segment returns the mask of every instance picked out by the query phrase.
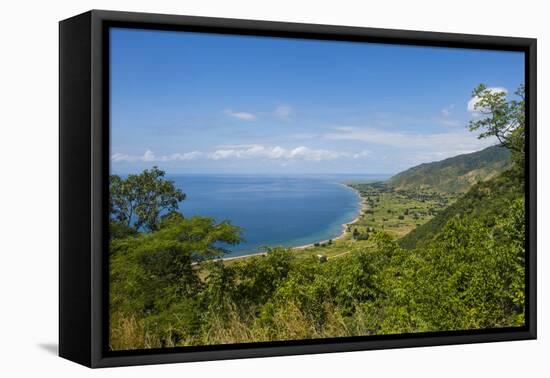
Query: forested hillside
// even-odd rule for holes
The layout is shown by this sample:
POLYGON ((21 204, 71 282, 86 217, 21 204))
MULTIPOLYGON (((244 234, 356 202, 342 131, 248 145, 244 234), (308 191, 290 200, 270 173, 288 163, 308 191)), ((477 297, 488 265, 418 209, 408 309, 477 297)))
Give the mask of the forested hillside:
POLYGON ((510 151, 504 147, 498 146, 493 146, 477 152, 455 156, 441 161, 422 164, 411 168, 392 177, 385 184, 397 190, 432 190, 440 192, 460 193, 465 192, 476 183, 488 180, 497 176, 510 167, 510 151))
POLYGON ((443 229, 444 225, 454 218, 474 218, 483 222, 487 222, 490 227, 493 217, 506 208, 507 208, 516 200, 520 199, 524 196, 523 189, 520 185, 516 183, 509 173, 504 173, 490 180, 476 184, 464 195, 448 207, 443 210, 435 217, 426 223, 416 228, 399 240, 399 244, 403 247, 408 248, 414 248, 433 240, 436 235, 443 229))

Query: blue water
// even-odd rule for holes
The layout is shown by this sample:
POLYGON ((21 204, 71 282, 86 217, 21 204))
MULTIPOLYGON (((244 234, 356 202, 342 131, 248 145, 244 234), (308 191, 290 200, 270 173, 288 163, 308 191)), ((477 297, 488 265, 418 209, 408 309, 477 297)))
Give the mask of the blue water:
POLYGON ((357 216, 360 209, 360 200, 356 192, 341 183, 348 181, 365 181, 384 180, 387 176, 364 175, 360 176, 288 176, 284 177, 266 176, 221 175, 173 175, 168 177, 188 196, 180 205, 180 210, 185 216, 200 215, 214 217, 217 221, 228 220, 243 229, 244 241, 238 245, 228 247, 231 251, 228 256, 237 256, 259 252, 262 246, 297 246, 337 237, 342 232, 342 224, 351 221, 357 216))

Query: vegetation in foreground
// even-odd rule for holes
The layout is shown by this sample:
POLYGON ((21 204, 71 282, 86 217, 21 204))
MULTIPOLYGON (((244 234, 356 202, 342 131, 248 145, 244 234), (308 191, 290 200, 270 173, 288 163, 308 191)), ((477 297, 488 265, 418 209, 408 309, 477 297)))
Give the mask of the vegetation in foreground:
POLYGON ((240 230, 228 222, 217 223, 207 217, 186 218, 176 212, 171 198, 185 196, 163 179, 163 172, 156 169, 126 180, 112 179, 116 194, 111 201, 112 220, 110 254, 110 346, 112 350, 304 339, 313 338, 508 327, 524 325, 525 217, 523 178, 521 121, 510 131, 510 117, 517 113, 517 104, 504 102, 503 97, 480 87, 474 92, 487 117, 478 119, 471 129, 494 133, 512 153, 512 166, 508 171, 484 182, 477 183, 462 197, 438 194, 418 202, 424 212, 423 224, 407 235, 399 221, 406 225, 415 219, 408 201, 419 192, 384 192, 384 188, 359 187, 365 201, 377 203, 372 210, 392 215, 383 226, 369 224, 369 214, 350 228, 349 238, 309 249, 298 255, 292 250, 277 248, 268 250, 266 255, 224 262, 211 260, 225 253, 218 243, 233 244, 240 242, 240 230), (337 258, 319 259, 316 252, 338 249, 337 258), (437 206, 444 198, 451 206, 437 206), (392 206, 384 205, 389 197, 392 206))

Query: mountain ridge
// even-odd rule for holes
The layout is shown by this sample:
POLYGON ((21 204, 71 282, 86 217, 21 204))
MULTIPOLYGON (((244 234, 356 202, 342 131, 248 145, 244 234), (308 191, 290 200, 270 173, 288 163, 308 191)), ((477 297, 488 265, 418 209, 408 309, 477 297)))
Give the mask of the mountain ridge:
POLYGON ((506 170, 510 167, 510 150, 500 146, 491 146, 479 151, 459 155, 435 162, 425 163, 412 167, 389 178, 384 184, 397 190, 433 190, 438 192, 457 193, 465 193, 476 183, 490 180, 506 170))

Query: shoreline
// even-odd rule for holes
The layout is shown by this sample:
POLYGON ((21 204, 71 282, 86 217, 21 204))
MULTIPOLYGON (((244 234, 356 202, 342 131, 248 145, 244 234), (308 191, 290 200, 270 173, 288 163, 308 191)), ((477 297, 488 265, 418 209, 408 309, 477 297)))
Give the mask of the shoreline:
POLYGON ((357 223, 360 219, 361 216, 366 209, 367 206, 364 203, 359 191, 352 187, 347 184, 341 183, 339 184, 355 192, 360 202, 359 211, 358 215, 352 220, 348 222, 341 224, 342 229, 340 234, 334 238, 315 242, 307 244, 294 247, 290 247, 290 249, 297 250, 301 250, 309 248, 314 247, 316 243, 320 244, 327 243, 331 240, 334 241, 342 239, 347 236, 348 232, 347 231, 347 226, 357 223))
MULTIPOLYGON (((357 223, 364 212, 367 208, 359 191, 345 183, 337 183, 355 192, 358 198, 360 203, 358 215, 355 218, 348 222, 341 224, 342 229, 339 235, 333 238, 302 245, 287 248, 291 250, 296 250, 300 251, 308 248, 315 247, 315 244, 322 244, 327 243, 331 240, 333 241, 340 240, 348 236, 347 226, 357 223)), ((214 261, 229 261, 239 259, 252 257, 257 256, 265 256, 268 252, 258 252, 244 255, 227 257, 211 260, 214 261)))

